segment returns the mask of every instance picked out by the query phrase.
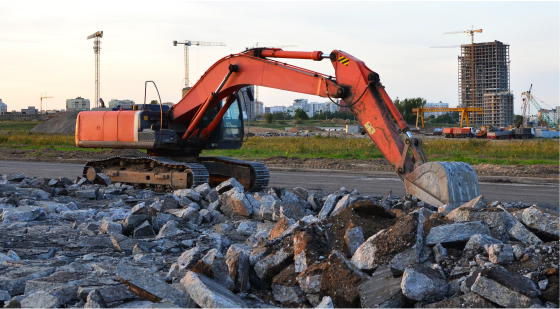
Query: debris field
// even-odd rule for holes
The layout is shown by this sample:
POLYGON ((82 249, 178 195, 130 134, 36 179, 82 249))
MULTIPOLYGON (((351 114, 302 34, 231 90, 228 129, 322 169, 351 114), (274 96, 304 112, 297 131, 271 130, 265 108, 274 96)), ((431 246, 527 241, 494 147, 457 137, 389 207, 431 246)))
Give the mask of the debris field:
POLYGON ((558 208, 532 204, 487 201, 481 196, 457 208, 446 206, 437 208, 409 196, 398 197, 389 192, 382 196, 365 196, 343 187, 335 192, 301 188, 290 190, 270 187, 263 192, 245 192, 242 185, 233 178, 212 189, 208 184, 166 193, 156 192, 106 180, 107 185, 91 184, 85 178, 67 179, 29 178, 22 174, 9 174, 0 178, 0 303, 6 308, 60 307, 73 308, 92 308, 305 307, 309 308, 360 307, 559 307, 558 257, 559 253, 558 208))

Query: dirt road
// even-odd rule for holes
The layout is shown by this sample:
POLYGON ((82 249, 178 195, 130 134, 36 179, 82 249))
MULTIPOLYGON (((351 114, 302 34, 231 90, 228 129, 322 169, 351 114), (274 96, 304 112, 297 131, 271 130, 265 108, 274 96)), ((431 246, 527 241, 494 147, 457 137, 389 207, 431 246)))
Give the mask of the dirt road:
MULTIPOLYGON (((403 185, 393 173, 379 171, 375 172, 367 171, 363 172, 349 171, 326 171, 316 170, 296 171, 286 168, 271 168, 271 179, 270 186, 275 187, 292 188, 300 186, 307 188, 319 188, 331 192, 343 186, 351 190, 355 188, 359 190, 361 194, 374 195, 382 195, 390 189, 397 195, 405 195, 405 190, 403 185)), ((500 178, 480 177, 480 192, 489 200, 493 201, 498 200, 506 202, 543 203, 558 205, 560 197, 558 179, 543 181, 533 178, 516 178, 513 183, 503 183, 500 178)), ((12 161, 0 161, 0 174, 19 173, 24 173, 29 176, 44 177, 67 177, 71 179, 82 174, 83 164, 12 161)))

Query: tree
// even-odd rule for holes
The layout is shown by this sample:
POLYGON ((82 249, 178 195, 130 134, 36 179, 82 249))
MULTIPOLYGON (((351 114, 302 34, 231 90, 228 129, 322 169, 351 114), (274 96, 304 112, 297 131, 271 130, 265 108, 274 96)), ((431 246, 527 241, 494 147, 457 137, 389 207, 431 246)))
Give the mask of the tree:
POLYGON ((308 120, 309 118, 309 117, 305 111, 299 108, 297 109, 296 109, 294 113, 294 117, 297 119, 298 118, 304 120, 308 120))
POLYGON ((521 115, 514 115, 514 127, 522 127, 523 125, 523 116, 521 115))
POLYGON ((156 100, 151 100, 150 104, 158 104, 158 101, 156 100))
POLYGON ((269 113, 266 113, 264 116, 265 122, 270 124, 271 122, 272 124, 273 119, 273 115, 269 113))
POLYGON ((395 105, 407 123, 415 123, 416 119, 416 115, 413 114, 412 109, 422 107, 426 105, 426 100, 420 97, 416 98, 407 99, 401 100, 397 97, 394 102, 395 105))

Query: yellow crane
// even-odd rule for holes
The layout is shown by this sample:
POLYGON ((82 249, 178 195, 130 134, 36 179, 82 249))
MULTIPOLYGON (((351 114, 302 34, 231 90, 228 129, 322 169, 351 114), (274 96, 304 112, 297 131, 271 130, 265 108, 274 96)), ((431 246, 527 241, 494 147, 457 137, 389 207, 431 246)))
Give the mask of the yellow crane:
POLYGON ((424 112, 461 112, 461 116, 460 127, 463 127, 463 120, 465 120, 467 127, 470 127, 469 120, 468 112, 472 112, 481 113, 483 112, 483 108, 463 107, 450 108, 438 107, 431 107, 426 108, 413 108, 412 113, 417 115, 416 123, 416 127, 418 127, 418 121, 420 117, 422 126, 424 128, 424 112))
POLYGON ((51 98, 55 98, 51 96, 49 97, 45 92, 45 96, 41 95, 43 94, 41 92, 40 101, 40 114, 42 114, 43 113, 42 104, 43 99, 51 98))

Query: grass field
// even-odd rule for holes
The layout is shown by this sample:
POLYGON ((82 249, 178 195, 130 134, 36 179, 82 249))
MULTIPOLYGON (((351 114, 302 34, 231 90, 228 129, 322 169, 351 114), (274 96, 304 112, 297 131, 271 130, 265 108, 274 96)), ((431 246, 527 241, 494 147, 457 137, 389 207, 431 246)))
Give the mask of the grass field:
MULTIPOLYGON (((559 165, 559 141, 555 139, 549 139, 496 141, 475 139, 431 139, 424 140, 423 147, 429 160, 452 161, 460 161, 472 164, 484 163, 502 165, 515 165, 548 164, 559 165)), ((266 138, 256 137, 250 138, 239 150, 222 150, 204 151, 202 155, 214 155, 227 156, 248 159, 263 159, 276 156, 307 158, 358 159, 383 158, 382 154, 370 139, 324 137, 317 136, 306 138, 282 137, 266 138)), ((41 149, 46 148, 61 151, 102 151, 102 149, 88 149, 75 147, 74 135, 32 133, 28 131, 39 122, 28 121, 0 121, 0 147, 5 148, 32 149, 41 149)))
MULTIPOLYGON (((423 146, 425 152, 430 160, 449 161, 460 161, 472 164, 485 163, 503 165, 559 164, 559 145, 558 140, 524 140, 496 141, 471 139, 459 140, 438 139, 434 140, 424 141, 423 146)), ((368 139, 342 138, 328 138, 315 136, 310 138, 277 137, 271 138, 251 138, 239 150, 222 150, 204 151, 203 155, 218 155, 238 157, 248 159, 261 159, 276 156, 307 158, 360 159, 383 158, 382 152, 368 139)))

